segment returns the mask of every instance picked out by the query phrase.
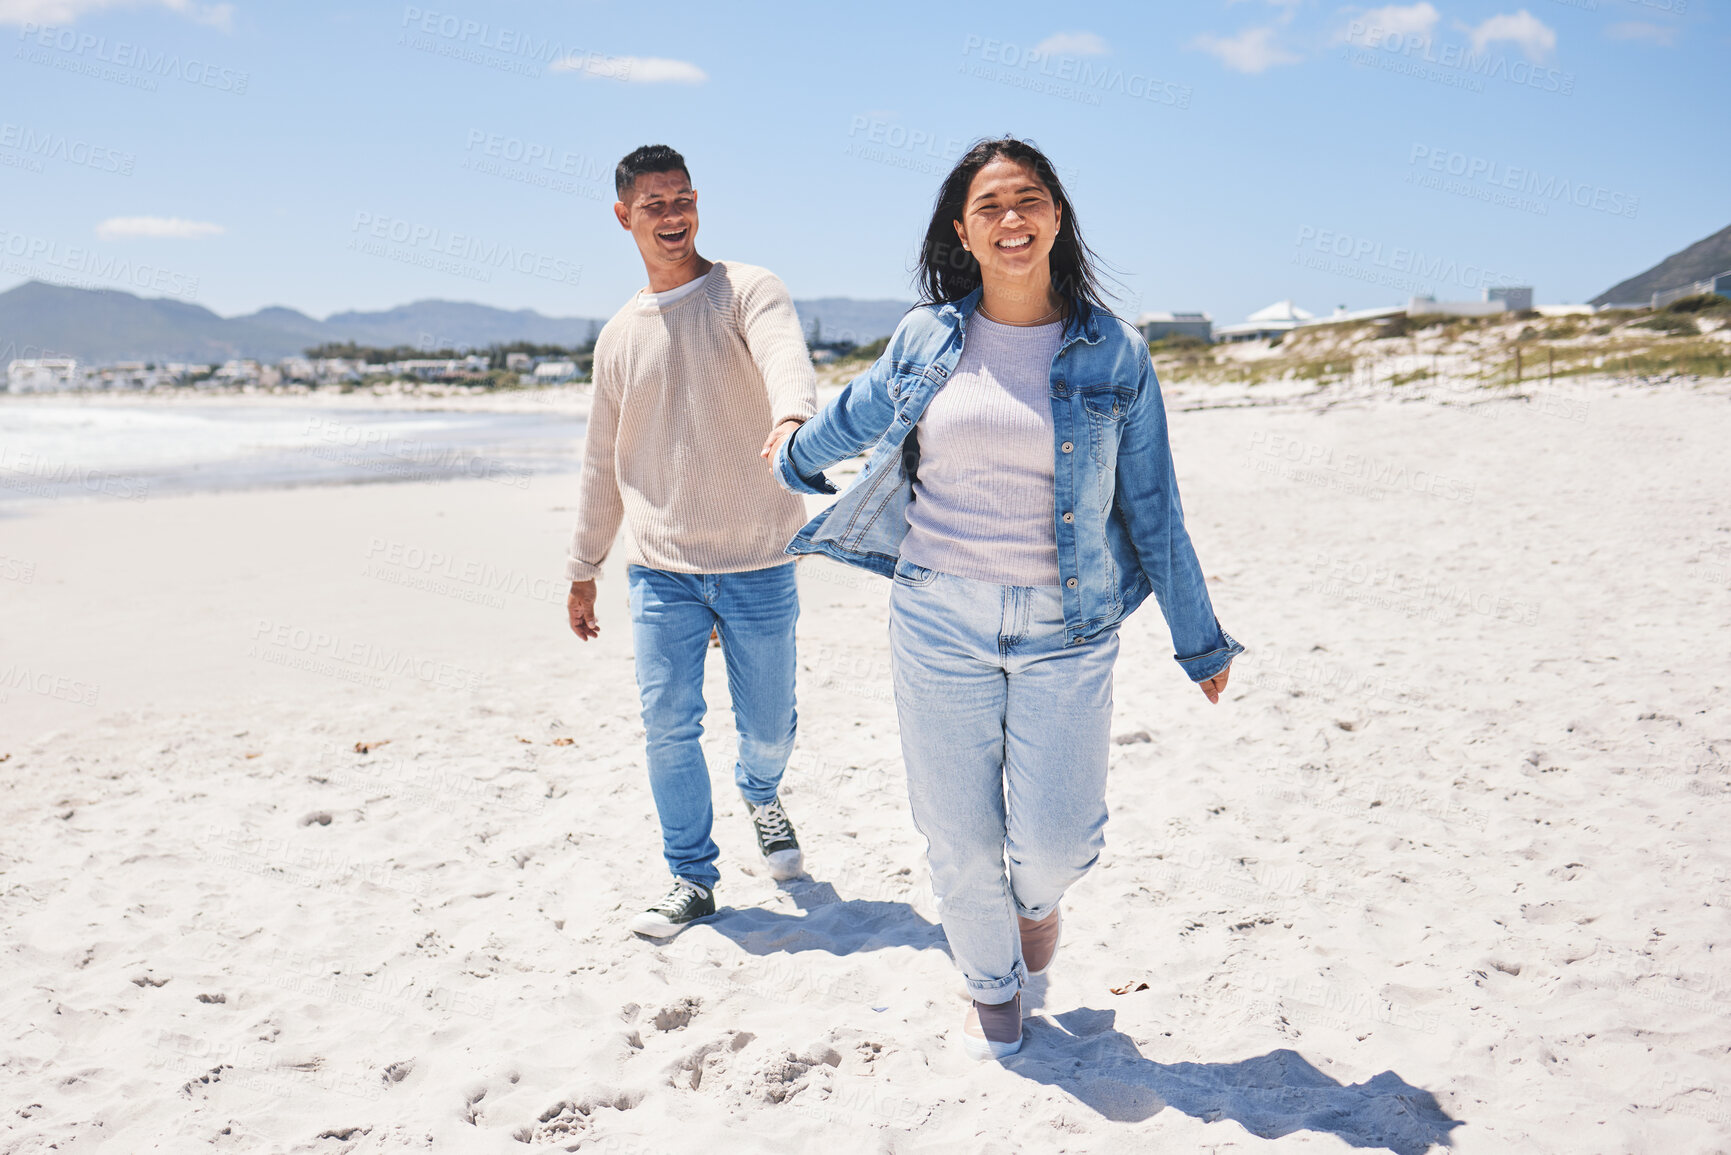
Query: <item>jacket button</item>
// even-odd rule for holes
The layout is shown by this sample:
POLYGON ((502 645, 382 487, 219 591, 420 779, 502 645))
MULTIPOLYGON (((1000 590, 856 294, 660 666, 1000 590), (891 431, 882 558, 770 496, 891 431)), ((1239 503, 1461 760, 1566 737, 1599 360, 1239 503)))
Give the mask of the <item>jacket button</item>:
POLYGON ((1078 579, 1074 577, 1067 579, 1066 586, 1073 589, 1078 586, 1078 579))
POLYGON ((1065 512, 1062 516, 1062 520, 1066 523, 1071 523, 1075 520, 1072 512, 1065 512))
POLYGON ((1067 453, 1071 453, 1073 450, 1073 444, 1068 441, 1062 443, 1061 448, 1062 452, 1067 453))

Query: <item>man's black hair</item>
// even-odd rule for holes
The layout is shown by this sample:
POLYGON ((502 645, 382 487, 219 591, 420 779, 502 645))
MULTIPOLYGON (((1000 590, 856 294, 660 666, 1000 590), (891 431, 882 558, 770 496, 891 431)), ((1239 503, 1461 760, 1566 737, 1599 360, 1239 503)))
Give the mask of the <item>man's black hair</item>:
POLYGON ((689 184, 690 175, 682 155, 667 145, 654 144, 640 147, 625 156, 618 164, 616 170, 616 191, 618 199, 629 204, 629 194, 634 188, 636 178, 640 175, 676 171, 682 172, 689 184))

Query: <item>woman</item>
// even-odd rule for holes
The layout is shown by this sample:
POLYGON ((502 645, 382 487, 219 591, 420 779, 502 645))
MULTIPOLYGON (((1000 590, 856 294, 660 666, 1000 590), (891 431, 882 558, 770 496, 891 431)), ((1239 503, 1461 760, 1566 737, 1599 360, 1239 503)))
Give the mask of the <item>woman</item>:
POLYGON ((773 452, 778 478, 795 493, 835 493, 821 471, 870 447, 873 452, 855 485, 793 540, 789 553, 822 553, 891 577, 892 668, 912 814, 928 845, 933 889, 950 949, 972 995, 961 1042, 973 1058, 1003 1058, 1021 1047, 1020 987, 1050 964, 1059 939, 1061 896, 1095 863, 1102 845, 1117 625, 1152 591, 1166 616, 1181 667, 1213 703, 1227 684, 1229 663, 1243 648, 1220 629, 1183 522, 1158 385, 1141 335, 1107 311, 1070 202, 1048 159, 1032 145, 1007 137, 974 145, 945 180, 922 248, 919 276, 925 302, 907 314, 876 364, 773 452))

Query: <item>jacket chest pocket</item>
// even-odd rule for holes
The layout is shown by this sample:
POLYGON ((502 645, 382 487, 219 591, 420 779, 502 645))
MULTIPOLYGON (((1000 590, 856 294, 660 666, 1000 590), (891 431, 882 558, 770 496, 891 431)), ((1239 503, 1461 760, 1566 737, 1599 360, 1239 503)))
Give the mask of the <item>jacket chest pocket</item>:
POLYGON ((1109 466, 1115 463, 1117 447, 1134 392, 1110 385, 1082 389, 1076 396, 1089 429, 1091 455, 1097 464, 1109 466))

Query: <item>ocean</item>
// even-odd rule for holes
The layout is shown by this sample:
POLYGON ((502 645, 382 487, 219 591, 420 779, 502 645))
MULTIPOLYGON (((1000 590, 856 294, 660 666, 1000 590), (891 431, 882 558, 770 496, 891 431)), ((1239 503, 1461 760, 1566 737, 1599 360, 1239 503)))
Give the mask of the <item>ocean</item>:
POLYGON ((244 404, 154 406, 77 403, 10 403, 0 398, 0 502, 81 497, 123 499, 184 492, 310 485, 473 478, 526 487, 533 475, 576 470, 586 423, 580 418, 558 413, 375 410, 244 404))

